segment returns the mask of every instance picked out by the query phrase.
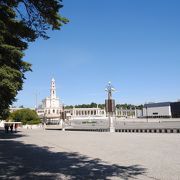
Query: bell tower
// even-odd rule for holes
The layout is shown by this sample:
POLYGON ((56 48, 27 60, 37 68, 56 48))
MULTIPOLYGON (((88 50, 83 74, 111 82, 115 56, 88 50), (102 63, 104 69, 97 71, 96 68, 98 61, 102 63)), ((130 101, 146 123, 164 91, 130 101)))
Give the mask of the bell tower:
POLYGON ((55 82, 54 78, 52 78, 51 82, 50 95, 51 100, 52 99, 56 99, 56 89, 55 82))

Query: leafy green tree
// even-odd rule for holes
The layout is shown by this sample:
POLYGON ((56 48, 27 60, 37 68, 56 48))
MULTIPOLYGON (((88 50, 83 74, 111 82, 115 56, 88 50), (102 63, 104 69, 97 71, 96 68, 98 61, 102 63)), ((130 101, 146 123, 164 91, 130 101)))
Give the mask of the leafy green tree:
POLYGON ((75 108, 96 108, 97 106, 97 104, 93 102, 90 104, 85 104, 79 105, 75 105, 75 108))
POLYGON ((96 108, 97 106, 97 104, 93 102, 90 104, 91 109, 92 108, 96 108))
POLYGON ((60 15, 59 10, 64 6, 61 4, 62 0, 0 0, 0 119, 8 117, 8 110, 9 106, 16 100, 15 98, 17 94, 22 88, 23 82, 25 78, 25 72, 31 71, 31 64, 23 60, 24 52, 28 47, 28 43, 35 41, 39 37, 46 39, 48 38, 47 33, 46 33, 48 29, 56 30, 60 29, 62 25, 68 22, 68 20, 60 15))
MULTIPOLYGON (((105 105, 106 104, 98 104, 93 102, 90 104, 83 104, 75 105, 74 107, 77 108, 94 108, 98 107, 102 109, 104 109, 105 105)), ((66 105, 65 109, 69 109, 73 108, 73 106, 71 105, 67 106, 66 105)))
POLYGON ((74 107, 72 105, 69 105, 65 106, 65 109, 72 109, 74 107))
POLYGON ((106 108, 105 107, 105 104, 98 104, 98 107, 102 109, 106 108))
POLYGON ((116 108, 118 109, 122 108, 123 109, 136 109, 134 108, 138 109, 142 109, 143 107, 143 105, 138 105, 138 106, 130 104, 125 104, 127 103, 123 104, 116 104, 116 108))
MULTIPOLYGON (((97 104, 93 102, 90 104, 85 104, 75 105, 75 108, 96 108, 97 106, 102 109, 103 109, 105 108, 105 104, 97 104)), ((116 104, 116 108, 118 109, 122 108, 123 109, 136 109, 134 108, 138 109, 142 109, 143 107, 143 105, 139 105, 137 106, 132 104, 128 104, 124 103, 126 104, 116 104)), ((67 106, 66 105, 65 109, 70 109, 74 107, 71 105, 67 106)))
POLYGON ((10 114, 10 119, 12 119, 14 121, 18 122, 22 122, 23 125, 28 124, 39 124, 41 122, 36 112, 37 111, 32 110, 27 108, 28 109, 23 109, 15 111, 14 112, 10 114))
POLYGON ((142 104, 137 106, 136 105, 136 109, 143 109, 144 106, 142 104))

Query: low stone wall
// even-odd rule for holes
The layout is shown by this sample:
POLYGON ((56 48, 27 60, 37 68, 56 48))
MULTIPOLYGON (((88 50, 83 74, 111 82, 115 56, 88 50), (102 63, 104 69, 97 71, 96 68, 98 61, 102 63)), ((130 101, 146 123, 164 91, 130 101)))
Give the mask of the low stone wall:
POLYGON ((22 128, 25 129, 38 129, 44 127, 40 124, 36 125, 23 125, 22 128))
POLYGON ((180 122, 180 118, 116 118, 115 121, 120 122, 157 122, 155 123, 160 122, 180 122))
MULTIPOLYGON (((115 129, 115 132, 124 133, 180 133, 180 128, 178 129, 115 129)), ((84 131, 99 132, 109 132, 109 129, 89 129, 77 128, 79 129, 71 128, 72 129, 68 128, 70 129, 65 129, 65 131, 84 131)))
MULTIPOLYGON (((156 119, 156 123, 154 120, 149 122, 146 121, 141 119, 141 121, 135 121, 131 119, 131 122, 128 118, 128 121, 118 120, 116 119, 114 122, 115 131, 117 132, 138 133, 180 133, 180 123, 179 119, 172 119, 174 120, 168 119, 167 121, 160 119, 162 120, 156 119)), ((47 129, 56 129, 70 131, 90 131, 95 132, 93 131, 100 132, 108 132, 109 130, 109 121, 106 119, 102 120, 102 119, 96 119, 90 121, 84 120, 75 120, 63 125, 64 126, 54 125, 55 126, 51 125, 48 127, 48 125, 43 128, 47 129)), ((26 127, 31 129, 31 125, 30 127, 26 127)))
POLYGON ((107 132, 110 130, 108 129, 80 129, 82 128, 77 129, 73 128, 68 128, 70 129, 65 129, 65 131, 85 131, 98 132, 107 132))
POLYGON ((0 127, 4 127, 4 123, 5 121, 4 120, 0 120, 0 127))
POLYGON ((180 133, 180 128, 178 129, 117 129, 115 130, 116 132, 125 133, 123 132, 128 133, 180 133))
MULTIPOLYGON (((119 122, 116 121, 114 124, 115 126, 115 132, 119 132, 124 133, 122 132, 131 133, 180 133, 180 123, 179 121, 169 122, 121 122, 123 121, 119 122)), ((85 126, 80 124, 75 126, 71 126, 68 128, 66 128, 66 130, 73 131, 92 131, 105 132, 109 131, 109 125, 106 123, 105 123, 100 126, 101 125, 89 126, 90 125, 85 126)))

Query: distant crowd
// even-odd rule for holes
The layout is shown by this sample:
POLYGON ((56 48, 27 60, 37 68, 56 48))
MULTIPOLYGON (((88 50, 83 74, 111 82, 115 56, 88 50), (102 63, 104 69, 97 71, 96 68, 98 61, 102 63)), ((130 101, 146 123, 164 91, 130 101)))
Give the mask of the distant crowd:
POLYGON ((17 132, 18 124, 14 123, 16 124, 11 123, 13 124, 9 124, 5 123, 4 125, 5 133, 9 133, 10 130, 11 134, 13 132, 17 132))

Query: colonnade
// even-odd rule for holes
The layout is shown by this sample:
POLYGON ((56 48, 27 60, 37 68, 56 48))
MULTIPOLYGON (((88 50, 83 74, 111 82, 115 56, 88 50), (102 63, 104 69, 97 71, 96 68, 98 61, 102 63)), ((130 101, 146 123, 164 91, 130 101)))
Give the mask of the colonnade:
MULTIPOLYGON (((80 117, 84 116, 82 117, 89 116, 102 116, 106 117, 106 113, 105 109, 97 108, 74 108, 70 109, 65 109, 65 112, 69 114, 72 117, 80 117)), ((136 110, 130 109, 131 110, 127 109, 116 109, 116 116, 119 117, 136 117, 136 110)))

